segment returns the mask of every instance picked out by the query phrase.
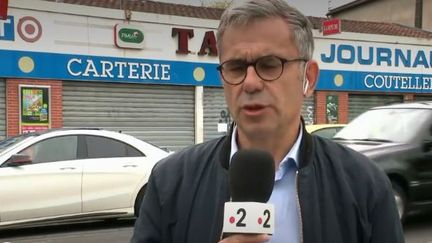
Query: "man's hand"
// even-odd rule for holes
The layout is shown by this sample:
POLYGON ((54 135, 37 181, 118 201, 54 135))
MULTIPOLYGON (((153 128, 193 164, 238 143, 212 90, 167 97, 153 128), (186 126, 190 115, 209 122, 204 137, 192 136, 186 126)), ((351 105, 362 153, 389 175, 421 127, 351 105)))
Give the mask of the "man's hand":
POLYGON ((221 243, 260 243, 267 242, 270 238, 270 236, 266 234, 234 234, 218 242, 221 243))

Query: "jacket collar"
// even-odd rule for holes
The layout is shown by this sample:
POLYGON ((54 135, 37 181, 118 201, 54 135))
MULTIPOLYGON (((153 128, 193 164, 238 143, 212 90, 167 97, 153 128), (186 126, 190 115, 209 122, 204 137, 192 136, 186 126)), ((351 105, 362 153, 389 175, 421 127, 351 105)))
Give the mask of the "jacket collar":
MULTIPOLYGON (((300 144, 299 155, 299 169, 306 167, 309 164, 312 157, 312 136, 306 131, 303 116, 301 118, 303 133, 302 139, 300 144)), ((226 135, 223 139, 222 147, 220 151, 220 157, 219 155, 221 165, 225 169, 229 169, 230 151, 231 149, 232 131, 235 124, 234 121, 231 125, 229 130, 226 135)))
POLYGON ((231 123, 230 128, 227 132, 227 134, 223 139, 222 147, 220 151, 220 157, 219 155, 220 161, 220 162, 223 168, 228 170, 229 166, 230 156, 231 147, 232 133, 235 123, 233 123, 235 122, 231 123))
POLYGON ((301 117, 301 121, 303 125, 303 136, 300 144, 299 155, 299 169, 301 169, 307 166, 311 163, 312 158, 313 144, 312 135, 310 134, 306 131, 306 126, 303 117, 301 117))

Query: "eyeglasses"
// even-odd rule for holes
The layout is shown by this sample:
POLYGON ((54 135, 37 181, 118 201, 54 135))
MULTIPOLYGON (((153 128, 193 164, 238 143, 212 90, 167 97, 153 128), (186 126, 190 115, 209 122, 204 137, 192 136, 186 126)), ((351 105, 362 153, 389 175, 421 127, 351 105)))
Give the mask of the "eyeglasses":
POLYGON ((286 59, 275 56, 264 56, 257 59, 253 62, 246 62, 245 60, 237 59, 229 60, 224 62, 217 67, 217 69, 221 74, 223 80, 229 84, 233 85, 237 85, 242 83, 246 79, 247 71, 248 67, 252 65, 254 67, 255 71, 260 78, 265 81, 273 81, 277 79, 282 75, 284 68, 284 64, 290 62, 303 61, 307 62, 308 60, 304 58, 286 59))

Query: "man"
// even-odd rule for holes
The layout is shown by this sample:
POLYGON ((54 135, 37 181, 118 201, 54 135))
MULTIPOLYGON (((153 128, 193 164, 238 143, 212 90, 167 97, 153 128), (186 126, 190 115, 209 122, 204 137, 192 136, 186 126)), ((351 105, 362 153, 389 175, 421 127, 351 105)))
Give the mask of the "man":
POLYGON ((190 147, 163 160, 153 170, 139 216, 136 223, 132 242, 189 242, 193 243, 266 242, 346 243, 395 243, 404 242, 403 234, 395 205, 390 183, 385 174, 364 156, 330 141, 307 133, 301 118, 301 110, 303 99, 313 94, 318 77, 318 64, 312 59, 313 41, 310 24, 306 17, 282 0, 252 0, 237 6, 233 6, 224 12, 218 30, 218 41, 220 65, 218 69, 222 77, 226 101, 235 123, 231 132, 225 137, 190 147), (273 156, 276 170, 275 185, 270 200, 275 206, 275 232, 272 236, 262 235, 233 235, 221 240, 224 203, 230 199, 227 174, 231 157, 238 149, 257 148, 269 151, 273 156))

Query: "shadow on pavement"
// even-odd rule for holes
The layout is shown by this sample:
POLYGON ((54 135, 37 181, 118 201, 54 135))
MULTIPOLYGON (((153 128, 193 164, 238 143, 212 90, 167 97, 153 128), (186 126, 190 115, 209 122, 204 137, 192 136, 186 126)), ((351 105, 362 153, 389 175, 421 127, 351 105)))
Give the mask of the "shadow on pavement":
POLYGON ((135 219, 112 219, 110 220, 90 220, 82 222, 76 222, 72 223, 68 222, 51 224, 38 225, 28 226, 21 228, 15 228, 0 230, 0 239, 11 238, 23 237, 43 235, 50 234, 59 234, 64 233, 79 232, 92 231, 100 229, 109 229, 116 228, 133 227, 134 225, 135 219))

